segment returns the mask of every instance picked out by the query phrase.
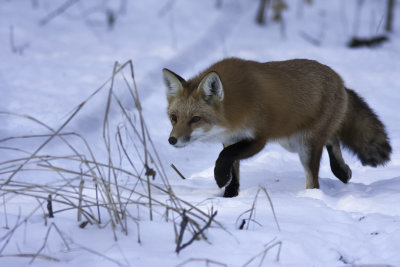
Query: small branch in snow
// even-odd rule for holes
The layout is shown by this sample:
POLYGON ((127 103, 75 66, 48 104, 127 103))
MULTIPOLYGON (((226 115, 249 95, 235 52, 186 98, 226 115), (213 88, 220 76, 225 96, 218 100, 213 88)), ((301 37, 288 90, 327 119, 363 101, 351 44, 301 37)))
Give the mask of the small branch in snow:
POLYGON ((39 21, 39 25, 43 26, 44 25, 46 24, 54 18, 59 15, 63 13, 70 7, 78 2, 80 0, 68 0, 55 10, 51 12, 44 18, 39 21))
POLYGON ((178 175, 184 180, 186 179, 183 175, 176 167, 174 164, 169 165, 175 170, 175 173, 176 171, 178 175))
POLYGON ((42 247, 38 250, 36 254, 34 254, 30 262, 30 264, 40 255, 42 255, 41 252, 45 247, 47 243, 50 232, 53 227, 54 227, 63 241, 68 251, 70 251, 70 248, 65 238, 62 233, 56 225, 55 223, 51 223, 46 234, 42 247))
MULTIPOLYGON (((238 229, 243 230, 245 225, 246 225, 246 221, 248 221, 248 225, 251 221, 252 222, 256 224, 261 227, 263 226, 262 224, 258 222, 254 219, 250 219, 248 218, 246 219, 242 219, 242 221, 238 229)), ((245 211, 240 214, 237 218, 235 222, 235 224, 238 224, 238 222, 243 215, 244 217, 244 215, 253 211, 252 209, 249 209, 245 211)))
POLYGON ((201 235, 202 235, 205 230, 209 227, 210 227, 211 223, 216 215, 217 215, 217 211, 214 212, 209 219, 205 226, 198 231, 194 233, 191 239, 186 243, 182 245, 181 245, 185 228, 186 228, 189 219, 186 215, 184 210, 182 217, 183 217, 181 224, 181 227, 180 234, 178 238, 177 246, 176 251, 177 255, 183 249, 188 246, 201 235))
POLYGON ((387 0, 387 6, 386 19, 385 30, 388 32, 392 32, 393 30, 393 12, 395 5, 395 0, 387 0))
POLYGON ((52 196, 50 193, 48 196, 47 203, 48 217, 50 218, 54 218, 54 216, 52 204, 52 196))
POLYGON ((3 203, 4 213, 5 217, 4 215, 5 221, 5 227, 3 228, 8 229, 9 229, 8 220, 7 211, 5 197, 5 193, 3 196, 3 203))
POLYGON ((205 266, 210 266, 210 264, 222 266, 228 266, 227 264, 223 263, 208 259, 196 258, 192 258, 185 260, 185 261, 175 267, 180 267, 192 262, 203 262, 207 265, 205 266))
POLYGON ((12 257, 29 258, 33 257, 38 258, 40 258, 46 260, 54 261, 56 262, 60 262, 60 260, 56 258, 46 255, 42 254, 24 253, 20 253, 22 254, 1 254, 0 257, 12 257))
POLYGON ((260 0, 259 6, 257 11, 256 20, 257 24, 261 25, 265 25, 267 23, 267 19, 266 15, 268 12, 268 11, 270 4, 271 0, 260 0))
POLYGON ((246 222, 246 221, 247 220, 243 219, 241 225, 239 227, 240 230, 243 230, 244 226, 246 222))
POLYGON ((278 246, 278 250, 276 256, 276 261, 279 262, 281 249, 282 245, 282 241, 278 241, 271 244, 271 242, 267 244, 266 243, 266 248, 258 254, 253 257, 245 263, 242 267, 246 267, 247 266, 256 259, 256 258, 261 257, 261 259, 259 265, 260 266, 262 266, 264 260, 269 250, 277 246, 278 246))
POLYGON ((255 220, 256 202, 257 204, 258 197, 260 192, 263 191, 265 194, 267 198, 271 208, 274 218, 277 227, 280 232, 280 226, 278 222, 274 207, 272 201, 271 197, 270 197, 268 192, 265 187, 260 186, 255 196, 253 201, 252 206, 250 209, 245 211, 240 214, 236 220, 235 224, 237 224, 241 217, 246 214, 249 213, 249 217, 246 219, 242 219, 242 221, 239 227, 240 230, 243 230, 246 224, 246 221, 248 221, 246 228, 247 231, 249 228, 250 222, 254 222, 260 226, 263 226, 255 220))
POLYGON ((348 47, 352 48, 365 47, 363 46, 370 47, 376 47, 385 42, 389 40, 385 35, 381 35, 370 38, 361 38, 353 37, 349 43, 348 42, 348 47))
POLYGON ((177 251, 178 255, 181 249, 181 245, 183 238, 184 233, 188 223, 188 217, 186 216, 186 212, 187 211, 183 210, 182 219, 182 221, 180 225, 181 228, 180 229, 179 235, 177 241, 176 253, 177 251))
POLYGON ((262 191, 263 190, 267 197, 272 211, 274 218, 276 224, 279 231, 280 231, 280 226, 278 222, 276 214, 274 208, 272 201, 272 199, 270 197, 268 192, 265 187, 261 187, 262 191))
POLYGON ((14 227, 9 231, 8 231, 6 235, 0 238, 0 242, 2 242, 4 239, 5 241, 3 245, 0 249, 0 256, 8 244, 12 237, 15 231, 19 226, 21 224, 19 224, 21 216, 20 212, 20 210, 14 227))
MULTIPOLYGON (((261 189, 259 188, 254 198, 251 209, 250 208, 250 212, 249 216, 248 221, 251 221, 252 219, 252 217, 255 212, 255 208, 259 193, 261 189)), ((249 224, 247 224, 246 230, 250 229, 249 228, 249 224)))

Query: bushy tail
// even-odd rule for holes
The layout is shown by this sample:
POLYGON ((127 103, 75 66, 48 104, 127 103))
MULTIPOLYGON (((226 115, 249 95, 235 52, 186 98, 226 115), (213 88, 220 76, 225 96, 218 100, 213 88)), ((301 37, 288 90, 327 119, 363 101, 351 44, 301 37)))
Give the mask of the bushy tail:
POLYGON ((377 116, 363 99, 350 89, 346 89, 348 96, 348 109, 343 123, 339 132, 339 137, 343 145, 348 148, 356 154, 363 165, 369 165, 375 167, 384 164, 390 160, 390 156, 392 149, 384 126, 377 116))

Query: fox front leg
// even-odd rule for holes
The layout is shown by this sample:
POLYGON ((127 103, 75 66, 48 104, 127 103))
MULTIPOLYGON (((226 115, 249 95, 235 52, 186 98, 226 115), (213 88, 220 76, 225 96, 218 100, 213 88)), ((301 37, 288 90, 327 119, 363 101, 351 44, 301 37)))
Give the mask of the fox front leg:
POLYGON ((234 160, 228 155, 224 154, 225 148, 220 154, 216 162, 214 170, 214 175, 217 185, 221 188, 226 186, 231 182, 232 176, 231 177, 233 165, 234 160))
MULTIPOLYGON (((231 145, 224 148, 221 152, 216 162, 214 170, 214 174, 217 185, 221 188, 228 185, 227 190, 231 192, 225 192, 229 195, 224 195, 224 197, 232 197, 237 195, 237 193, 229 187, 229 183, 235 178, 239 178, 232 176, 233 165, 235 161, 238 161, 242 159, 248 158, 259 152, 264 146, 267 140, 264 139, 255 139, 251 140, 243 140, 231 145)), ((238 190, 238 181, 234 181, 237 182, 236 191, 238 190)))
POLYGON ((234 161, 232 170, 231 171, 232 178, 230 183, 225 187, 224 197, 234 197, 238 195, 239 191, 239 185, 240 187, 239 180, 240 176, 239 178, 240 170, 239 172, 240 166, 240 162, 241 161, 238 160, 234 161))

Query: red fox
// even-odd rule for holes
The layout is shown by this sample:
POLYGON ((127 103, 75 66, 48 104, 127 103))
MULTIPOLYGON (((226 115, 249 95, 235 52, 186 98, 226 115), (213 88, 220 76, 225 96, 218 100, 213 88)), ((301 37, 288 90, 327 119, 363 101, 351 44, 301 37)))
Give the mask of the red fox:
POLYGON ((350 167, 343 161, 340 144, 346 147, 356 154, 363 165, 378 166, 390 161, 391 147, 383 124, 363 99, 353 91, 346 88, 340 76, 329 67, 313 60, 299 59, 263 63, 235 58, 229 58, 216 63, 192 79, 186 80, 168 69, 163 69, 163 77, 167 89, 168 113, 173 127, 168 142, 175 147, 183 147, 195 141, 219 141, 225 146, 216 161, 214 172, 215 180, 220 188, 225 187, 224 197, 233 197, 239 194, 239 161, 250 157, 262 150, 268 141, 278 141, 283 147, 292 152, 297 152, 304 168, 306 179, 306 188, 319 188, 318 174, 323 147, 327 147, 331 169, 335 176, 345 184, 350 180, 352 173, 350 167))

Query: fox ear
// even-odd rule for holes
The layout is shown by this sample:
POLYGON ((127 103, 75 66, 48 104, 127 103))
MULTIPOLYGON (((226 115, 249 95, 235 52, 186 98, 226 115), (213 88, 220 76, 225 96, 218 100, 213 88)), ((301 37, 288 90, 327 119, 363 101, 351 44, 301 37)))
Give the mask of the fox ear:
POLYGON ((222 101, 224 98, 224 93, 222 83, 219 76, 216 72, 210 72, 203 78, 199 84, 198 89, 199 90, 203 90, 203 91, 205 95, 205 100, 208 101, 215 97, 218 101, 222 101))
POLYGON ((183 87, 182 84, 182 83, 186 81, 181 77, 173 72, 165 68, 163 70, 163 79, 165 84, 167 88, 167 97, 175 97, 180 89, 181 91, 183 87))

